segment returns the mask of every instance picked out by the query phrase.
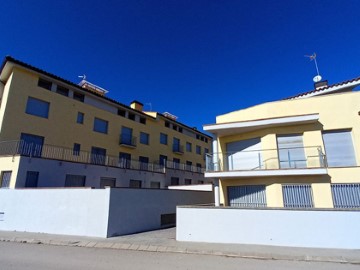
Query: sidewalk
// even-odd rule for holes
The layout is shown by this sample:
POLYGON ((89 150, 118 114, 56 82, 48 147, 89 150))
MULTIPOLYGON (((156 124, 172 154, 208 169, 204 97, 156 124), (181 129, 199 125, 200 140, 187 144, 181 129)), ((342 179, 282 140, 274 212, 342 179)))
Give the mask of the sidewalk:
POLYGON ((175 228, 166 229, 124 236, 114 237, 109 239, 74 236, 55 235, 49 234, 21 232, 16 232, 0 231, 0 241, 37 244, 69 246, 95 248, 101 248, 125 250, 134 250, 152 252, 158 252, 179 253, 208 255, 269 260, 284 260, 322 262, 328 262, 358 264, 360 265, 360 250, 330 249, 302 248, 252 245, 228 244, 196 243, 190 242, 179 242, 175 240, 176 230, 175 228))

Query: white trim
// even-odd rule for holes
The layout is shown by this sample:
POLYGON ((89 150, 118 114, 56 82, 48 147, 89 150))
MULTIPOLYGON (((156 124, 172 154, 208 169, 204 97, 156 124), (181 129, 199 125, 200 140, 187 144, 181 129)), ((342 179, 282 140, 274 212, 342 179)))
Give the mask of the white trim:
POLYGON ((285 169, 273 170, 267 170, 245 171, 240 171, 218 172, 205 172, 205 178, 225 178, 248 177, 262 177, 281 176, 312 175, 324 175, 328 174, 327 169, 325 168, 313 168, 311 169, 308 168, 304 169, 289 169, 283 170, 285 169))
POLYGON ((218 134, 223 134, 232 133, 233 135, 235 128, 237 132, 241 132, 264 128, 272 126, 289 125, 302 124, 311 123, 315 122, 319 120, 319 114, 317 113, 315 114, 304 115, 298 116, 294 116, 274 118, 265 119, 248 121, 233 122, 229 123, 224 123, 209 125, 204 125, 204 130, 218 134))
POLYGON ((360 83, 359 79, 354 81, 343 84, 334 86, 321 90, 321 88, 318 90, 313 90, 316 92, 311 92, 300 96, 292 97, 294 98, 289 98, 289 100, 296 99, 308 98, 309 97, 321 95, 326 94, 333 92, 351 87, 355 87, 359 85, 360 83))

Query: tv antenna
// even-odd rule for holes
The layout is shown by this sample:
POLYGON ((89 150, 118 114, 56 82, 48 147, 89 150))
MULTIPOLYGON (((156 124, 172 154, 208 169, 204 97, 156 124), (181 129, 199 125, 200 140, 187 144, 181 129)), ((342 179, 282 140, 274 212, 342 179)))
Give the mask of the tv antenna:
POLYGON ((317 57, 316 53, 311 54, 313 55, 305 55, 306 58, 307 56, 310 60, 311 61, 315 60, 314 61, 315 65, 317 73, 317 74, 313 79, 313 80, 315 83, 321 81, 322 77, 320 75, 316 59, 316 55, 317 57))
POLYGON ((86 75, 84 74, 77 77, 81 78, 82 80, 86 80, 86 75))

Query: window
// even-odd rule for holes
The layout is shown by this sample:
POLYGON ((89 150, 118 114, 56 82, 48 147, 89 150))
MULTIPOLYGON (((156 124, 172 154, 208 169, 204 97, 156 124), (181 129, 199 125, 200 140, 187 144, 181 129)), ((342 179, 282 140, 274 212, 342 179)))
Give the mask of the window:
POLYGON ((188 152, 192 152, 192 144, 188 142, 186 142, 186 151, 188 152))
POLYGON ((197 170, 197 172, 200 173, 202 172, 202 165, 199 163, 196 164, 197 170))
POLYGON ((125 117, 126 115, 126 111, 122 109, 118 109, 117 115, 118 114, 120 116, 125 117))
POLYGON ((11 177, 12 171, 3 171, 1 174, 1 180, 0 187, 3 188, 9 188, 10 186, 11 177))
POLYGON ((140 132, 140 142, 141 144, 145 144, 148 145, 149 143, 149 134, 142 132, 140 132))
POLYGON ((85 96, 84 95, 80 93, 74 92, 73 95, 73 99, 81 102, 85 102, 84 101, 85 96))
POLYGON ((206 160, 206 157, 209 152, 209 149, 208 148, 204 148, 204 160, 206 160))
POLYGON ((204 181, 202 180, 198 180, 198 184, 204 184, 204 181))
POLYGON ((160 182, 155 181, 151 181, 150 184, 150 188, 155 189, 160 189, 160 182))
POLYGON ((173 130, 177 131, 178 130, 178 126, 177 126, 173 124, 173 130))
POLYGON ((331 184, 332 195, 333 199, 334 208, 359 208, 360 206, 360 184, 331 184))
POLYGON ((56 94, 57 93, 64 96, 68 96, 69 94, 69 89, 65 88, 66 87, 60 86, 58 85, 56 90, 56 94))
POLYGON ((84 123, 84 113, 80 112, 78 112, 77 117, 77 123, 82 124, 84 123))
POLYGON ((120 152, 119 155, 119 167, 122 168, 131 168, 131 154, 122 152, 120 152))
POLYGON ((80 155, 80 151, 81 145, 77 143, 74 143, 73 150, 73 155, 78 156, 80 155))
POLYGON ((337 167, 356 166, 356 161, 353 144, 351 133, 351 131, 347 130, 343 130, 339 131, 329 131, 323 132, 323 139, 324 143, 328 166, 331 167, 337 167))
POLYGON ((108 133, 108 121, 103 120, 98 118, 94 118, 94 125, 93 129, 94 131, 106 134, 108 133))
POLYGON ((22 155, 36 157, 41 157, 42 154, 42 150, 44 142, 44 137, 25 133, 21 133, 19 149, 19 153, 22 155))
POLYGON ((67 174, 66 176, 65 183, 65 187, 83 187, 85 186, 86 176, 82 175, 77 175, 67 174))
POLYGON ((265 191, 266 189, 264 185, 245 185, 243 186, 229 186, 228 189, 228 202, 229 206, 236 207, 266 207, 267 203, 266 202, 266 193, 265 191))
POLYGON ((192 162, 190 161, 186 161, 186 170, 191 171, 192 171, 192 162))
POLYGON ((39 78, 38 82, 38 86, 44 88, 48 90, 51 90, 52 86, 52 82, 50 81, 44 80, 46 79, 39 78))
POLYGON ((31 187, 33 188, 38 186, 38 184, 39 172, 37 171, 27 171, 25 185, 25 187, 31 187))
POLYGON ((185 179, 185 185, 191 185, 192 183, 192 179, 185 179))
POLYGON ((183 128, 181 127, 180 126, 178 130, 181 134, 183 132, 183 128))
POLYGON ((171 185, 179 185, 179 178, 177 177, 171 177, 171 185))
POLYGON ((142 181, 140 180, 130 180, 129 185, 130 188, 141 188, 142 186, 142 181))
POLYGON ((170 122, 166 121, 165 122, 165 127, 170 128, 170 122))
POLYGON ((197 145, 196 146, 196 154, 202 155, 201 154, 201 146, 197 145))
POLYGON ((305 184, 303 185, 282 185, 284 207, 293 208, 312 208, 313 206, 312 193, 311 185, 305 184))
POLYGON ((134 137, 132 135, 133 130, 131 128, 125 127, 123 126, 121 131, 120 138, 120 144, 122 144, 130 146, 136 146, 136 142, 134 137))
POLYGON ((26 108, 26 113, 32 115, 45 118, 48 118, 49 110, 50 103, 37 99, 30 97, 28 97, 26 108))
POLYGON ((166 167, 167 165, 167 156, 163 155, 160 155, 159 158, 159 164, 166 167))
POLYGON ((226 144, 226 152, 228 153, 225 164, 225 168, 229 170, 248 170, 261 169, 263 165, 262 163, 261 146, 261 138, 252 138, 249 139, 231 142, 226 144))
POLYGON ((106 149, 97 147, 92 147, 91 150, 91 163, 94 164, 101 165, 105 165, 106 161, 106 149))
POLYGON ((135 114, 131 113, 128 114, 128 119, 135 121, 135 114))
POLYGON ((146 118, 144 117, 140 117, 140 123, 142 124, 146 124, 146 118))
POLYGON ((281 135, 277 136, 277 140, 279 156, 279 162, 280 168, 306 168, 307 164, 304 149, 302 135, 294 134, 296 135, 281 135))
POLYGON ((161 133, 160 134, 160 144, 162 144, 167 145, 168 143, 168 138, 167 134, 161 133))
POLYGON ((179 153, 183 153, 183 146, 180 145, 180 139, 174 137, 173 140, 173 152, 179 153))
POLYGON ((116 178, 105 177, 101 177, 100 180, 100 188, 111 187, 115 187, 116 185, 116 178))
POLYGON ((176 158, 173 158, 173 168, 176 169, 180 169, 180 159, 176 158))
POLYGON ((149 169, 148 165, 149 161, 149 158, 148 157, 140 156, 139 155, 140 170, 147 170, 149 169))

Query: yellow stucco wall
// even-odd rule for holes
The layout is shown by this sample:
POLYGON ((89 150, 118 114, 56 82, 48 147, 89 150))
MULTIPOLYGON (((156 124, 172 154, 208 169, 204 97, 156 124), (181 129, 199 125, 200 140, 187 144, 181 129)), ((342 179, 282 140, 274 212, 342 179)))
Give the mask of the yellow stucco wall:
MULTIPOLYGON (((141 156, 149 157, 149 162, 159 161, 159 154, 167 156, 170 161, 174 158, 179 158, 181 163, 192 162, 194 167, 199 162, 204 168, 204 149, 208 148, 211 153, 211 140, 205 142, 195 138, 187 135, 166 127, 163 118, 159 117, 155 119, 138 114, 142 117, 146 117, 146 125, 131 120, 117 115, 117 106, 101 99, 93 97, 107 106, 113 106, 115 113, 84 103, 37 86, 39 75, 21 68, 15 68, 5 87, 9 90, 6 98, 6 107, 4 103, 0 111, 4 114, 0 137, 0 141, 19 140, 21 133, 27 133, 45 137, 45 144, 58 146, 72 149, 75 142, 81 144, 81 151, 90 151, 93 146, 107 149, 107 155, 117 157, 121 151, 131 154, 131 158, 136 160, 141 156), (45 101, 50 103, 49 117, 47 119, 31 115, 25 113, 28 96, 45 101), (137 137, 137 145, 134 149, 118 145, 122 126, 133 128, 133 136, 137 137), (93 131, 94 117, 108 121, 108 133, 104 134, 93 131), (184 154, 173 153, 172 149, 173 137, 179 138, 181 143, 184 147, 184 154), (150 141, 148 146, 140 143, 140 132, 148 133, 150 141), (168 134, 168 145, 160 144, 160 132, 168 134), (84 124, 76 123, 78 111, 84 113, 84 124), (192 152, 186 152, 185 143, 189 141, 192 145, 192 152), (195 152, 196 145, 201 146, 201 156, 195 152)), ((55 80, 49 79, 55 83, 64 86, 72 91, 76 89, 55 80)))
MULTIPOLYGON (((360 110, 360 91, 349 92, 292 100, 286 100, 267 103, 248 108, 223 115, 217 116, 217 124, 273 118, 311 114, 319 113, 319 121, 316 123, 268 128, 227 136, 218 137, 219 151, 226 152, 226 143, 253 138, 260 138, 264 161, 273 158, 277 159, 277 145, 276 136, 282 134, 302 134, 306 157, 316 155, 316 147, 320 147, 325 154, 322 136, 322 131, 347 129, 351 131, 356 158, 357 162, 357 166, 344 168, 328 168, 328 175, 324 176, 297 176, 272 178, 272 177, 227 179, 220 179, 220 185, 222 193, 221 202, 227 204, 227 187, 238 185, 254 185, 259 184, 266 185, 266 194, 268 206, 275 207, 283 207, 282 191, 281 184, 299 184, 304 183, 311 184, 312 188, 314 207, 333 207, 330 183, 360 183, 360 118, 359 114, 360 110)), ((319 167, 319 160, 315 158, 312 160, 308 158, 308 166, 315 167, 319 167)), ((278 161, 266 163, 267 169, 278 169, 278 161)))
POLYGON ((0 177, 2 177, 2 173, 6 171, 11 171, 11 177, 10 184, 9 188, 15 188, 17 176, 19 165, 20 157, 18 156, 13 157, 5 156, 4 157, 0 157, 1 170, 0 171, 0 177))

